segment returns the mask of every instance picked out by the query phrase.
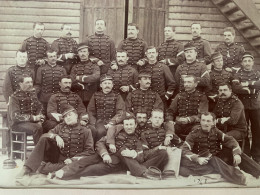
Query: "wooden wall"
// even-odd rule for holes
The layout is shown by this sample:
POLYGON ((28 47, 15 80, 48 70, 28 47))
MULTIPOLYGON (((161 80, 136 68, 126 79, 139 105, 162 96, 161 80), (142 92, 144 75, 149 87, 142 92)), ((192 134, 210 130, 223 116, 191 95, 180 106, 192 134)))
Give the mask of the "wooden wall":
MULTIPOLYGON (((169 0, 168 24, 172 25, 176 27, 176 39, 181 41, 186 42, 192 38, 191 33, 191 29, 190 27, 193 22, 199 22, 202 26, 202 37, 208 40, 214 50, 219 43, 223 41, 223 30, 225 27, 232 26, 230 22, 226 19, 210 0, 169 0)), ((235 41, 239 43, 243 44, 246 50, 251 51, 256 55, 249 44, 245 40, 240 34, 239 32, 236 32, 236 36, 235 41)), ((253 0, 257 3, 260 10, 260 0, 253 0)), ((260 56, 257 56, 257 62, 260 62, 260 56)), ((256 67, 260 70, 260 65, 256 67)))
POLYGON ((15 64, 15 57, 16 51, 20 46, 23 40, 33 35, 33 22, 43 22, 45 25, 45 30, 43 36, 49 43, 51 43, 60 36, 60 28, 63 23, 71 23, 73 29, 72 33, 78 42, 79 41, 80 21, 80 0, 32 0, 34 1, 26 0, 17 0, 13 1, 9 0, 0 0, 0 24, 1 28, 0 33, 0 98, 0 108, 6 108, 2 94, 2 89, 3 79, 7 68, 15 64))

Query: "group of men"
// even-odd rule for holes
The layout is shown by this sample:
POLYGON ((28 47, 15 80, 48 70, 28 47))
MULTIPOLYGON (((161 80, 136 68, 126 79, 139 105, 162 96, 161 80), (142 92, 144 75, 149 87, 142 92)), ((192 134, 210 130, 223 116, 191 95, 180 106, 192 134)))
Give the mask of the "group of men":
POLYGON ((254 176, 259 176, 260 150, 260 111, 259 93, 260 87, 260 74, 253 69, 254 57, 241 46, 234 42, 235 32, 232 27, 224 28, 224 42, 219 45, 213 53, 208 41, 201 38, 201 25, 197 23, 191 24, 192 40, 184 45, 175 39, 175 29, 171 26, 165 26, 165 41, 158 47, 150 46, 142 39, 138 37, 139 29, 137 25, 132 23, 128 24, 127 38, 120 42, 116 50, 114 42, 105 32, 106 24, 104 20, 98 19, 95 23, 95 33, 79 44, 71 37, 71 25, 65 23, 61 27, 61 37, 50 45, 42 36, 44 29, 44 23, 34 23, 34 35, 23 42, 16 55, 17 65, 8 69, 3 86, 3 93, 8 105, 9 125, 12 130, 25 132, 32 135, 36 146, 26 162, 20 176, 37 171, 64 179, 90 175, 101 175, 117 171, 128 169, 132 175, 153 178, 156 174, 166 178, 170 172, 163 169, 168 162, 167 147, 178 147, 182 149, 182 156, 180 174, 185 176, 190 175, 200 175, 214 172, 218 172, 229 181, 241 184, 246 184, 244 173, 234 167, 239 166, 254 176), (252 134, 251 151, 248 137, 249 123, 252 134), (238 143, 245 141, 244 154, 238 143), (252 156, 255 162, 247 156, 252 156))

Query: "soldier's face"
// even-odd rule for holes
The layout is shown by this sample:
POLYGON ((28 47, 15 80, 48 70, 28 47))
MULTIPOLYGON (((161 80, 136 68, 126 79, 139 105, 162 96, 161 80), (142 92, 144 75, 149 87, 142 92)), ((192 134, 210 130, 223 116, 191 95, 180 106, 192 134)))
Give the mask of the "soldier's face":
POLYGON ((227 98, 231 97, 232 91, 233 90, 229 89, 227 85, 223 85, 225 86, 219 86, 219 91, 218 89, 219 93, 219 97, 223 99, 227 99, 227 98))
POLYGON ((188 61, 192 61, 196 60, 197 54, 197 52, 193 49, 189 49, 191 50, 187 50, 184 52, 186 60, 188 61))
POLYGON ((136 130, 137 125, 135 121, 135 119, 131 119, 127 120, 124 120, 123 123, 124 129, 126 133, 130 135, 135 133, 135 128, 136 130))
POLYGON ((214 68, 218 70, 222 70, 223 66, 224 61, 223 63, 223 57, 222 56, 218 58, 213 60, 213 64, 214 68))
POLYGON ((101 82, 100 85, 102 89, 103 93, 107 94, 108 93, 112 91, 113 87, 113 81, 109 80, 104 80, 106 81, 101 82))
POLYGON ((201 32, 201 28, 200 24, 193 24, 191 27, 192 35, 193 37, 197 37, 200 36, 201 32))
POLYGON ((25 77, 23 82, 19 83, 20 87, 22 91, 31 91, 33 88, 33 81, 31 77, 25 77))
POLYGON ((149 77, 141 77, 139 80, 140 88, 143 89, 148 89, 151 85, 151 78, 149 77))
POLYGON ((99 33, 103 33, 105 31, 106 27, 105 22, 102 20, 97 20, 95 24, 95 32, 99 33))
POLYGON ((245 70, 250 71, 252 70, 254 64, 254 60, 250 57, 245 57, 244 59, 243 57, 242 64, 242 65, 245 70))
POLYGON ((117 52, 116 57, 116 58, 118 65, 126 65, 128 59, 127 54, 126 52, 117 52))
POLYGON ((72 28, 70 25, 64 25, 62 31, 61 30, 62 37, 67 38, 71 37, 72 33, 71 34, 72 28))
POLYGON ((63 78, 60 82, 59 84, 62 91, 65 92, 69 92, 71 88, 72 82, 72 80, 67 78, 63 78))
POLYGON ((164 121, 164 114, 162 112, 158 112, 154 111, 153 110, 152 115, 150 119, 151 122, 153 127, 160 127, 164 121))
POLYGON ((153 49, 149 49, 146 51, 146 55, 149 61, 156 61, 157 59, 158 53, 155 48, 151 48, 153 49))
POLYGON ((72 111, 68 113, 64 116, 64 122, 68 125, 73 125, 77 123, 78 119, 78 114, 73 111, 72 111))
POLYGON ((128 26, 128 31, 127 29, 128 36, 126 37, 131 38, 137 38, 137 36, 139 32, 138 28, 137 30, 135 26, 128 26))
POLYGON ((228 31, 226 32, 224 32, 224 41, 228 44, 233 43, 235 38, 235 35, 231 34, 233 33, 228 31))
POLYGON ((18 52, 16 58, 17 65, 19 65, 21 67, 25 67, 28 59, 27 53, 25 52, 18 52))
POLYGON ((145 113, 137 113, 136 116, 136 121, 138 125, 142 127, 146 124, 147 120, 147 114, 145 113))
POLYGON ((44 31, 44 25, 40 25, 36 24, 34 30, 34 35, 37 39, 38 38, 42 37, 42 35, 44 31))
POLYGON ((215 125, 215 122, 212 116, 210 115, 204 115, 202 114, 200 122, 202 130, 208 132, 212 129, 211 128, 215 125))
POLYGON ((88 48, 84 48, 78 51, 78 55, 81 61, 87 61, 89 56, 89 53, 88 48))
POLYGON ((184 88, 186 92, 190 92, 194 91, 197 85, 197 83, 195 82, 193 77, 185 77, 184 76, 183 81, 184 88))
POLYGON ((174 38, 175 34, 175 33, 171 27, 165 27, 164 30, 165 39, 168 40, 170 40, 174 38))
POLYGON ((51 53, 47 53, 47 58, 48 64, 53 65, 55 65, 57 61, 57 53, 55 52, 51 53))

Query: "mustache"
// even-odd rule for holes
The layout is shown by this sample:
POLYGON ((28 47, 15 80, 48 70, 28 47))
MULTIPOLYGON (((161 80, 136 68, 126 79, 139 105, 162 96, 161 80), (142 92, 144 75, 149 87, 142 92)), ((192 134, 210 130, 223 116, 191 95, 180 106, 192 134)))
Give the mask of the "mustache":
POLYGON ((67 32, 67 35, 71 35, 73 34, 69 32, 68 34, 67 32))
POLYGON ((224 94, 219 95, 222 97, 223 96, 227 96, 224 94))

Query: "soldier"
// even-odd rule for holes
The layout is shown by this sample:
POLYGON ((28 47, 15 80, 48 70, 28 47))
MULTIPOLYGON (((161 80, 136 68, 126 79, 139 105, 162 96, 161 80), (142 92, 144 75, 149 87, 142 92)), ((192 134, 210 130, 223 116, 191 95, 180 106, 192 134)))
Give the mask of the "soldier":
POLYGON ((137 37, 139 32, 139 28, 136 24, 132 23, 130 23, 128 24, 127 33, 127 38, 121 41, 119 44, 117 49, 120 50, 124 50, 128 52, 128 58, 129 56, 128 63, 130 65, 138 71, 139 71, 139 66, 137 66, 142 64, 141 58, 142 60, 145 56, 145 53, 147 49, 147 44, 144 40, 137 37))
POLYGON ((48 102, 47 111, 47 116, 49 120, 45 121, 43 125, 45 132, 47 132, 61 122, 62 118, 61 108, 65 105, 70 105, 74 107, 77 112, 79 116, 80 124, 84 126, 86 126, 88 120, 88 116, 86 110, 86 109, 80 97, 75 93, 71 91, 71 88, 72 80, 70 76, 62 76, 59 83, 60 87, 60 91, 56 93, 51 96, 48 102))
POLYGON ((16 66, 13 66, 8 69, 6 73, 3 85, 3 94, 7 104, 8 102, 10 97, 19 87, 18 81, 19 77, 25 74, 26 74, 32 77, 34 81, 34 75, 35 77, 34 71, 30 69, 27 65, 27 60, 28 60, 27 56, 27 52, 22 50, 18 50, 16 54, 16 66))
POLYGON ((213 67, 211 71, 210 72, 210 88, 208 92, 207 90, 207 94, 209 102, 209 111, 213 111, 214 108, 216 103, 216 99, 218 95, 218 85, 221 83, 227 83, 231 85, 232 83, 233 77, 232 73, 229 72, 224 69, 223 68, 223 57, 221 53, 219 52, 214 52, 211 57, 213 65, 213 67))
POLYGON ((122 122, 125 116, 125 104, 121 96, 117 94, 112 91, 113 85, 113 81, 111 76, 106 75, 102 75, 100 81, 100 85, 102 89, 101 91, 97 92, 94 93, 91 99, 87 108, 87 109, 89 116, 89 121, 91 126, 95 127, 95 131, 93 133, 94 141, 98 141, 99 139, 107 134, 107 129, 113 125, 116 125, 122 122))
POLYGON ((48 64, 45 65, 38 68, 35 81, 35 86, 39 99, 43 105, 44 110, 44 114, 46 115, 47 109, 47 105, 51 95, 59 91, 60 89, 59 80, 60 82, 60 77, 61 77, 67 74, 65 68, 61 67, 56 64, 57 60, 57 55, 56 51, 52 50, 48 50, 47 53, 47 60, 48 64))
POLYGON ((139 83, 140 85, 139 89, 137 89, 129 93, 126 99, 126 111, 129 112, 134 113, 132 114, 137 115, 137 113, 146 113, 148 118, 151 116, 151 113, 153 109, 159 109, 163 110, 164 108, 163 103, 158 93, 155 92, 150 89, 151 83, 151 76, 150 72, 144 71, 140 71, 139 76, 138 74, 139 79, 139 83))
POLYGON ((42 123, 45 118, 42 113, 42 105, 39 101, 34 90, 32 77, 28 75, 21 75, 17 81, 20 88, 18 89, 11 95, 8 108, 8 114, 10 117, 10 126, 14 131, 25 132, 29 135, 33 135, 33 139, 35 144, 38 142, 43 132, 42 127, 42 123))
POLYGON ((239 44, 234 42, 235 36, 235 31, 233 27, 228 27, 224 29, 224 42, 218 45, 215 51, 219 51, 222 54, 224 62, 224 67, 227 71, 234 72, 238 71, 239 68, 241 68, 241 60, 243 55, 245 51, 244 47, 241 45, 237 45, 239 44))
MULTIPOLYGON (((254 64, 254 58, 252 54, 248 52, 245 52, 242 58, 242 68, 233 76, 235 77, 234 84, 234 91, 242 102, 244 106, 245 115, 247 122, 251 124, 252 139, 251 154, 254 160, 260 164, 260 145, 259 141, 260 135, 260 101, 259 97, 260 83, 260 75, 259 71, 255 71, 253 68, 254 64)), ((248 138, 245 139, 248 141, 248 138)))
POLYGON ((210 78, 207 69, 206 65, 202 62, 198 62, 196 59, 197 55, 196 47, 191 43, 187 43, 184 47, 184 50, 186 61, 181 65, 177 68, 175 76, 176 82, 178 85, 179 91, 182 92, 184 88, 183 85, 183 78, 187 75, 193 75, 197 78, 198 84, 198 85, 197 89, 203 92, 204 91, 209 87, 210 78))
POLYGON ((98 83, 100 78, 100 69, 97 65, 96 63, 92 62, 89 58, 89 53, 88 46, 84 43, 80 43, 78 47, 78 53, 80 60, 80 62, 73 67, 71 72, 71 76, 73 80, 72 89, 72 91, 75 91, 81 98, 86 108, 87 108, 89 101, 93 94, 97 91, 98 87, 98 83))
POLYGON ((20 49, 23 50, 27 51, 28 55, 28 65, 35 73, 36 74, 38 67, 45 64, 45 62, 44 60, 47 56, 46 51, 51 48, 50 47, 49 43, 43 38, 42 37, 43 33, 45 28, 43 23, 37 22, 33 23, 34 35, 24 40, 22 44, 20 49))
POLYGON ((215 115, 211 113, 206 112, 201 114, 200 119, 200 125, 194 127, 192 132, 188 135, 182 147, 183 154, 182 156, 180 170, 180 175, 184 176, 195 175, 201 175, 210 174, 216 172, 226 179, 227 181, 242 185, 246 185, 246 178, 242 172, 238 169, 234 167, 238 166, 241 162, 241 149, 238 144, 236 140, 232 137, 227 135, 218 129, 215 125, 216 120, 215 115), (227 157, 229 159, 228 164, 224 161, 227 157), (221 144, 227 148, 221 150, 221 144))
POLYGON ((54 40, 51 46, 51 48, 57 52, 58 58, 58 59, 57 63, 66 69, 67 74, 70 74, 72 66, 77 63, 78 59, 77 58, 77 49, 78 45, 76 41, 71 37, 72 33, 71 34, 72 28, 70 24, 62 24, 61 29, 61 37, 58 39, 54 40))
POLYGON ((126 98, 126 97, 131 91, 136 89, 138 80, 138 74, 137 70, 133 68, 129 65, 127 63, 128 58, 127 56, 127 52, 125 51, 119 51, 119 49, 116 53, 116 58, 117 64, 112 66, 115 69, 110 68, 107 73, 108 75, 112 76, 114 85, 113 90, 115 93, 120 94, 124 101, 126 98))
POLYGON ((199 61, 203 61, 206 65, 210 64, 211 60, 211 56, 212 50, 209 42, 201 37, 201 32, 202 32, 201 28, 201 24, 199 23, 192 23, 191 28, 192 37, 192 41, 189 41, 196 47, 197 53, 197 58, 199 61))
MULTIPOLYGON (((93 144, 93 140, 91 130, 83 126, 81 126, 78 120, 78 115, 76 111, 73 107, 69 105, 65 105, 62 109, 62 117, 64 118, 64 122, 61 123, 47 133, 43 135, 38 143, 35 147, 27 161, 25 163, 22 170, 17 176, 17 178, 21 178, 25 175, 31 174, 37 170, 41 173, 47 173, 52 172, 58 170, 66 165, 78 160, 83 157, 93 155, 95 154, 93 144)), ((93 160, 93 164, 97 163, 93 160)))
POLYGON ((174 39, 175 35, 175 28, 172 26, 166 26, 164 29, 165 40, 158 48, 158 61, 162 62, 169 66, 170 69, 173 75, 175 75, 176 70, 179 65, 183 63, 184 59, 184 53, 183 55, 184 49, 184 48, 183 44, 178 41, 177 41, 174 39))
POLYGON ((140 71, 146 70, 146 71, 150 72, 151 76, 151 81, 152 81, 151 85, 151 89, 159 94, 162 101, 163 101, 165 110, 167 107, 168 102, 167 102, 172 96, 174 92, 175 88, 175 81, 173 76, 168 66, 162 63, 157 61, 158 52, 154 46, 149 46, 146 52, 147 60, 145 60, 145 64, 141 66, 140 67, 140 71))
POLYGON ((205 95, 198 90, 196 90, 196 86, 198 85, 197 77, 196 77, 192 75, 188 75, 183 79, 184 81, 184 85, 185 91, 181 92, 178 94, 176 96, 173 100, 168 110, 167 111, 166 117, 166 121, 170 127, 174 125, 175 133, 177 135, 183 139, 184 140, 186 136, 191 130, 194 125, 199 122, 198 115, 200 113, 206 111, 208 111, 208 101, 206 95, 205 95))
POLYGON ((221 83, 223 84, 219 84, 219 97, 217 101, 216 105, 213 111, 217 118, 217 128, 221 130, 228 135, 233 136, 236 140, 240 140, 244 138, 246 136, 247 130, 247 124, 244 111, 244 107, 242 103, 238 98, 236 95, 232 94, 232 90, 230 85, 225 83, 221 83))
POLYGON ((105 21, 101 19, 97 19, 95 22, 95 34, 87 37, 86 41, 84 42, 88 47, 90 56, 93 57, 97 58, 99 61, 96 63, 100 66, 100 70, 101 74, 106 74, 110 66, 110 64, 114 59, 115 61, 115 51, 116 51, 114 42, 110 37, 110 36, 103 34, 106 29, 106 23, 105 21))

